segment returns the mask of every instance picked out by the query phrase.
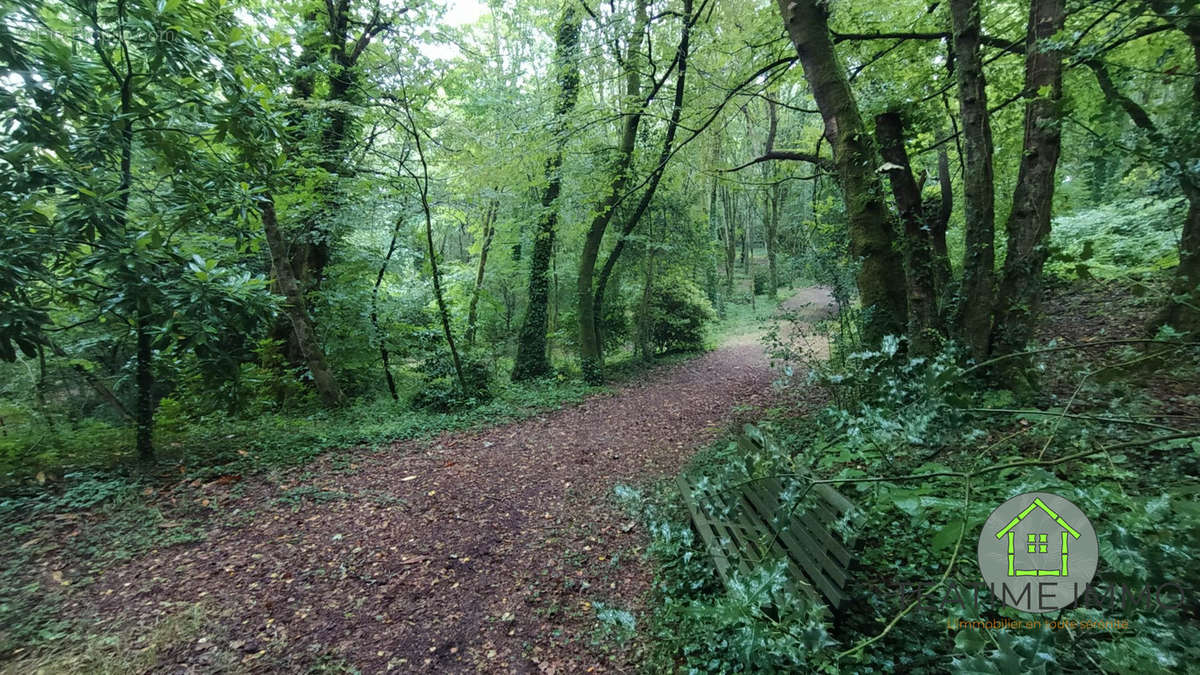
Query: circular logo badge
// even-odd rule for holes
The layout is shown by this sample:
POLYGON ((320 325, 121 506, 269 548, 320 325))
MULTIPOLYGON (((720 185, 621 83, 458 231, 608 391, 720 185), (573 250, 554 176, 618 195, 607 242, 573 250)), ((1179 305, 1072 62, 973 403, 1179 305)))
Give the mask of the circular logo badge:
POLYGON ((1098 541, 1091 523, 1073 503, 1058 495, 1042 492, 1032 492, 1013 497, 995 509, 985 523, 978 542, 978 559, 980 570, 991 591, 1005 604, 1022 612, 1043 613, 1066 608, 1082 595, 1094 576, 1098 560, 1098 541))

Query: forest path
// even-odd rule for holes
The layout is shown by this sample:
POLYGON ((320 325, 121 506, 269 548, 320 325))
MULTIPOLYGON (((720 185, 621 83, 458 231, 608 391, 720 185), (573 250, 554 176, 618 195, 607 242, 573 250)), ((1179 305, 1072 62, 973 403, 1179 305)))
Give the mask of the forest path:
MULTIPOLYGON (((169 648, 158 665, 168 671, 301 670, 315 665, 352 666, 363 672, 424 671, 550 672, 630 669, 638 649, 597 635, 595 602, 638 614, 652 575, 642 555, 648 536, 612 499, 615 484, 643 482, 678 472, 697 449, 772 401, 770 372, 762 345, 750 334, 684 363, 655 370, 645 379, 574 406, 510 424, 469 432, 446 433, 432 441, 399 443, 386 452, 331 453, 301 473, 213 488, 206 541, 154 552, 107 573, 78 598, 80 611, 146 624, 199 602, 205 611, 205 639, 169 648)), ((814 319, 826 312, 831 299, 825 289, 801 289, 783 305, 814 319)))

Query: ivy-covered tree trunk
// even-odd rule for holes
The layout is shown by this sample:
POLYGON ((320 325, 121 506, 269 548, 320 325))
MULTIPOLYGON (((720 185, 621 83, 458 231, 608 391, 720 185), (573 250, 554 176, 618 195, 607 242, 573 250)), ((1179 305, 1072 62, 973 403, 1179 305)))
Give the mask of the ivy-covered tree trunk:
POLYGON ((278 224, 273 197, 267 193, 260 196, 258 206, 273 266, 276 285, 284 297, 284 310, 313 380, 314 385, 321 400, 328 408, 340 405, 345 398, 326 360, 322 349, 317 341, 305 298, 291 265, 286 246, 278 224))
POLYGON ((1047 242, 1050 232, 1056 169, 1061 148, 1062 50, 1046 42, 1063 28, 1065 17, 1064 0, 1032 0, 1030 10, 1026 50, 1025 93, 1030 97, 1025 110, 1023 151, 1007 229, 1007 247, 994 324, 993 352, 1006 355, 1023 349, 1031 336, 1040 304, 1044 263, 1048 255, 1047 242))
POLYGON ((483 237, 475 280, 468 308, 468 313, 466 339, 468 345, 474 346, 477 327, 477 317, 478 305, 483 286, 488 255, 495 233, 495 223, 497 204, 494 200, 489 205, 485 214, 483 226, 483 237))
POLYGON ((586 232, 577 275, 577 294, 581 367, 585 381, 598 383, 603 381, 603 357, 599 336, 596 331, 596 308, 594 300, 595 269, 600 249, 607 227, 614 215, 616 206, 627 184, 637 133, 645 106, 641 89, 641 61, 640 54, 648 21, 646 0, 638 0, 635 10, 635 21, 629 36, 628 49, 623 59, 625 109, 621 139, 609 170, 609 179, 604 197, 596 207, 595 214, 586 232))
POLYGON ((542 210, 534 239, 534 249, 531 257, 528 302, 518 337, 518 346, 512 377, 514 381, 546 376, 551 369, 546 340, 548 322, 549 272, 557 224, 557 200, 561 191, 561 172, 568 116, 575 106, 578 98, 579 72, 579 42, 580 20, 574 2, 568 1, 557 26, 555 60, 559 89, 555 112, 554 126, 557 144, 553 155, 547 160, 545 168, 547 187, 542 197, 542 210))
POLYGON ((781 184, 777 183, 769 189, 767 196, 767 206, 769 212, 765 222, 765 242, 768 265, 768 284, 767 293, 769 297, 773 298, 777 297, 779 281, 776 250, 782 198, 783 194, 783 188, 781 184))
POLYGON ((938 176, 940 195, 936 210, 926 209, 930 214, 926 216, 929 228, 935 296, 938 300, 939 312, 943 326, 947 323, 944 310, 951 278, 951 269, 946 236, 953 209, 953 187, 949 164, 948 150, 943 146, 938 148, 938 176))
MULTIPOLYGON (((1167 300, 1151 321, 1151 330, 1163 325, 1169 325, 1176 330, 1190 333, 1193 338, 1200 334, 1200 159, 1200 142, 1192 134, 1173 143, 1160 146, 1176 160, 1167 164, 1175 175, 1188 204, 1188 208, 1178 246, 1180 261, 1175 273, 1167 300)), ((1196 70, 1192 82, 1191 118, 1194 124, 1200 117, 1200 15, 1195 2, 1179 2, 1175 0, 1150 0, 1150 6, 1159 17, 1171 23, 1188 38, 1196 70)), ((1128 106, 1124 106, 1137 123, 1137 118, 1128 106)))
POLYGON ((693 0, 684 0, 681 35, 676 52, 676 62, 677 72, 672 109, 657 162, 650 174, 648 184, 637 204, 626 220, 619 236, 603 265, 597 280, 594 296, 594 312, 598 320, 594 329, 603 344, 599 319, 604 313, 603 305, 606 288, 610 277, 625 247, 627 239, 637 227, 655 195, 672 154, 673 146, 682 112, 686 81, 690 29, 693 0))
POLYGON ((778 0, 785 26, 794 45, 825 125, 825 135, 834 149, 834 162, 841 187, 847 215, 851 255, 861 263, 856 277, 859 293, 866 315, 863 337, 867 343, 876 343, 887 334, 899 334, 903 331, 907 313, 903 269, 892 226, 884 201, 881 181, 875 171, 879 165, 878 157, 851 91, 845 70, 835 52, 828 25, 827 6, 818 0, 778 0))
POLYGON ((904 233, 902 248, 906 275, 908 316, 907 331, 911 351, 918 355, 930 354, 936 346, 936 337, 940 331, 934 285, 931 244, 922 209, 920 190, 913 176, 904 143, 903 121, 899 112, 887 112, 876 116, 876 133, 904 233))
POLYGON ((723 213, 723 232, 725 285, 727 296, 731 296, 733 292, 736 251, 734 216, 735 209, 728 187, 722 186, 720 190, 723 213))
POLYGON ((978 359, 985 358, 989 351, 995 290, 995 235, 993 145, 987 102, 986 84, 980 52, 981 38, 981 24, 979 0, 949 0, 953 25, 953 44, 960 116, 962 120, 964 145, 964 203, 965 227, 962 278, 956 321, 957 333, 972 355, 978 359))

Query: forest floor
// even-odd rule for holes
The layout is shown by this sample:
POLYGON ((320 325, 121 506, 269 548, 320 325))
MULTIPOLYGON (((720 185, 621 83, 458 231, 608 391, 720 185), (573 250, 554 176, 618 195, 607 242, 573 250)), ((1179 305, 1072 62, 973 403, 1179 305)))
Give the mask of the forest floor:
MULTIPOLYGON (((98 635, 119 636, 124 661, 135 657, 148 670, 179 672, 306 670, 543 672, 629 670, 638 659, 638 640, 617 640, 597 622, 598 609, 624 610, 639 618, 653 574, 643 554, 648 538, 643 526, 622 510, 613 494, 617 484, 640 485, 678 473, 698 448, 781 401, 775 393, 759 330, 730 339, 714 350, 570 407, 510 424, 395 444, 383 452, 350 450, 328 453, 304 468, 257 477, 225 476, 163 499, 188 500, 198 541, 152 550, 87 579, 82 567, 67 559, 42 565, 47 587, 78 586, 65 596, 64 610, 98 635)), ((804 289, 782 304, 810 322, 826 315, 831 299, 824 289, 804 289)), ((72 523, 59 523, 56 536, 78 536, 72 523)), ((185 527, 184 521, 166 520, 159 527, 185 527)))

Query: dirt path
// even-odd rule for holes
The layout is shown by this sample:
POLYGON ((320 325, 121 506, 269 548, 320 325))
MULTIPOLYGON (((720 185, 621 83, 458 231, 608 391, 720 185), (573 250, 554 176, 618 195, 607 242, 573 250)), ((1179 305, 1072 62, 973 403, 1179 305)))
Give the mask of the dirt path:
MULTIPOLYGON (((159 660, 163 671, 205 672, 228 668, 267 671, 350 665, 364 672, 401 671, 549 672, 627 669, 638 655, 596 635, 595 602, 637 613, 651 577, 641 555, 647 535, 612 502, 613 487, 677 473, 696 449, 770 400, 770 377, 761 345, 750 339, 737 341, 677 366, 657 370, 646 380, 570 408, 479 432, 446 434, 432 442, 396 444, 388 453, 355 453, 349 462, 331 455, 302 473, 233 487, 213 486, 211 527, 205 542, 158 551, 106 574, 77 599, 79 611, 137 619, 145 625, 199 602, 205 612, 203 637, 170 648, 159 660)), ((808 288, 784 304, 792 308, 829 303, 825 291, 808 288)))

